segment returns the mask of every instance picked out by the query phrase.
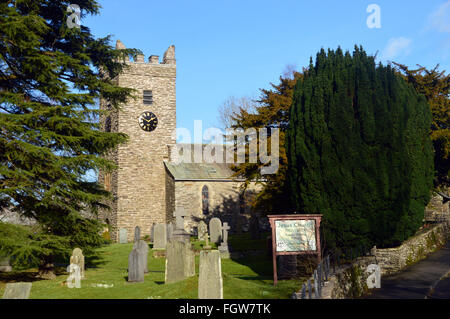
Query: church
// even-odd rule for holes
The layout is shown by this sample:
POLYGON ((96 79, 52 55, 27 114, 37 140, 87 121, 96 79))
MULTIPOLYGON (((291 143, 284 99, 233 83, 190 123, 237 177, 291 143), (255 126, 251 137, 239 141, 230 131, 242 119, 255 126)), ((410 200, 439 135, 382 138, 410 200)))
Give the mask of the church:
MULTIPOLYGON (((177 161, 180 150, 198 147, 198 145, 176 145, 176 67, 175 48, 172 44, 166 51, 161 61, 158 55, 151 55, 146 62, 144 55, 139 55, 132 61, 126 57, 127 68, 114 80, 118 86, 133 88, 138 99, 131 99, 117 111, 112 109, 106 100, 100 100, 100 109, 107 111, 100 120, 102 130, 109 132, 121 132, 129 135, 129 140, 108 154, 107 158, 115 163, 117 169, 110 173, 99 172, 99 181, 113 196, 108 204, 112 209, 100 213, 99 217, 108 224, 112 240, 117 241, 119 229, 126 229, 129 242, 131 242, 135 226, 139 226, 143 236, 149 235, 153 224, 174 222, 176 212, 184 215, 185 231, 195 234, 197 223, 201 220, 207 222, 213 217, 219 217, 223 222, 227 221, 233 230, 247 228, 251 210, 248 204, 248 197, 255 191, 247 190, 244 195, 242 188, 243 180, 234 176, 229 163, 209 163, 198 161, 189 163, 177 161)), ((116 44, 116 49, 125 49, 124 45, 119 39, 116 44)), ((256 184, 250 188, 256 190, 256 184)))

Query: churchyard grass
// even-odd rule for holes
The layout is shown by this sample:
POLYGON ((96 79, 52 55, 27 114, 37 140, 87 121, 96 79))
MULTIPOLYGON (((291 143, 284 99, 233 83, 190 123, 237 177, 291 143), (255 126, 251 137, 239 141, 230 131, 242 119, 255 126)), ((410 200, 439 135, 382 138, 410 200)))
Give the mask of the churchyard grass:
MULTIPOLYGON (((62 272, 53 280, 37 280, 32 278, 36 270, 29 270, 25 272, 0 273, 0 296, 2 296, 7 282, 33 280, 30 298, 35 299, 169 299, 183 298, 196 299, 198 295, 198 268, 199 256, 196 256, 196 275, 180 282, 169 284, 164 284, 165 268, 165 258, 153 258, 151 250, 148 259, 149 274, 145 274, 145 283, 131 283, 127 282, 128 255, 132 249, 132 243, 128 244, 112 244, 99 249, 99 259, 92 268, 87 261, 86 279, 82 280, 80 289, 68 288, 65 284, 68 274, 62 272), (99 284, 113 286, 109 288, 93 286, 99 284)), ((297 291, 302 284, 302 280, 283 280, 279 282, 277 287, 273 287, 272 274, 272 264, 265 254, 235 260, 229 259, 222 259, 223 284, 224 298, 266 299, 290 298, 293 291, 297 291)), ((199 244, 194 242, 194 246, 199 244)))

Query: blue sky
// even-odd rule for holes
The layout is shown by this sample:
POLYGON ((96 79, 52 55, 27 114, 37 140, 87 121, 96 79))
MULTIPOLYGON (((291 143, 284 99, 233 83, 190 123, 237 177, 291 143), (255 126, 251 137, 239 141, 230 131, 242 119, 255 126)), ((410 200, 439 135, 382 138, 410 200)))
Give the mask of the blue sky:
POLYGON ((83 18, 82 24, 89 27, 96 36, 113 35, 114 42, 118 38, 128 47, 141 49, 147 58, 153 54, 161 56, 171 43, 176 46, 177 69, 177 127, 184 127, 193 131, 194 120, 203 120, 203 129, 219 125, 217 108, 230 96, 258 96, 259 88, 268 88, 271 82, 276 82, 288 63, 300 69, 308 65, 310 57, 315 55, 320 48, 336 48, 340 46, 345 50, 352 50, 355 44, 362 45, 369 54, 377 53, 378 60, 384 63, 389 60, 412 66, 419 64, 430 68, 439 63, 442 69, 450 70, 450 0, 404 1, 353 1, 261 0, 257 1, 213 0, 205 1, 101 0, 101 15, 83 18), (380 6, 381 28, 368 28, 366 22, 369 15, 366 10, 371 3, 380 6))

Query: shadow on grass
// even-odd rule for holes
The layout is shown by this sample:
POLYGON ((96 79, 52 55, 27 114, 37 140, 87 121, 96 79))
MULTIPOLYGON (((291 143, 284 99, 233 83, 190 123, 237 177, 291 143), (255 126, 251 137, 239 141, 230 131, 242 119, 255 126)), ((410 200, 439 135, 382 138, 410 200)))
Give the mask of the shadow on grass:
POLYGON ((0 282, 6 283, 23 282, 34 282, 36 281, 47 280, 42 278, 37 277, 38 273, 38 271, 12 271, 14 272, 6 273, 0 273, 0 282))

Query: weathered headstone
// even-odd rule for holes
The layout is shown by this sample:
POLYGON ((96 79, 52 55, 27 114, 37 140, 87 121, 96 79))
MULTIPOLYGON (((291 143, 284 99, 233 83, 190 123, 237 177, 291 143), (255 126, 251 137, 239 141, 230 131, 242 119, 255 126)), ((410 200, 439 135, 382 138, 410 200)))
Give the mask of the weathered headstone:
POLYGON ((209 245, 209 235, 207 232, 205 235, 205 246, 204 244, 203 249, 209 249, 213 248, 209 245))
POLYGON ((210 241, 213 243, 219 244, 222 239, 222 223, 220 219, 216 217, 215 217, 210 220, 209 225, 210 241))
POLYGON ((151 228, 150 235, 150 240, 153 244, 154 240, 154 231, 155 223, 153 223, 151 228))
POLYGON ((69 274, 70 274, 66 281, 67 283, 68 288, 81 288, 81 270, 78 264, 71 263, 69 266, 69 274))
POLYGON ((173 223, 171 222, 167 224, 167 241, 171 239, 173 234, 173 223))
POLYGON ((79 248, 75 248, 73 251, 72 255, 70 258, 70 264, 75 264, 79 266, 80 270, 81 279, 84 279, 85 277, 85 258, 83 254, 82 255, 82 250, 79 248))
POLYGON ((30 295, 32 284, 32 283, 19 282, 17 283, 7 283, 5 289, 3 297, 3 299, 28 299, 30 295))
POLYGON ((171 240, 167 243, 166 256, 165 279, 165 283, 171 283, 180 281, 195 275, 195 253, 191 248, 191 244, 181 241, 171 240))
POLYGON ((144 264, 142 260, 142 252, 137 248, 133 248, 129 255, 128 262, 128 281, 131 282, 143 282, 144 280, 144 274, 145 270, 144 268, 144 264))
POLYGON ((140 227, 138 226, 135 227, 134 238, 134 243, 138 242, 139 240, 140 242, 141 234, 140 227))
POLYGON ((143 265, 144 271, 144 273, 148 273, 148 257, 149 247, 146 241, 142 240, 138 240, 140 241, 134 243, 133 245, 133 249, 139 250, 138 251, 140 255, 140 259, 143 265))
POLYGON ((198 286, 198 299, 223 299, 223 284, 221 268, 221 263, 220 254, 218 250, 204 251, 202 250, 200 253, 199 275, 198 286))
POLYGON ((202 219, 198 224, 198 239, 202 241, 206 240, 205 239, 205 235, 209 234, 208 233, 208 230, 207 225, 202 219))
POLYGON ((188 215, 185 212, 183 207, 179 207, 181 208, 177 208, 174 213, 175 219, 175 229, 184 229, 184 217, 188 215))
POLYGON ((178 208, 175 212, 174 215, 176 218, 176 222, 175 229, 172 233, 171 239, 173 240, 182 241, 188 243, 190 243, 190 233, 186 232, 184 228, 184 217, 188 215, 184 212, 184 208, 180 207, 182 208, 178 208))
POLYGON ((10 272, 12 271, 12 267, 10 263, 10 257, 5 257, 0 256, 0 272, 10 272))
POLYGON ((119 243, 124 244, 122 243, 127 243, 127 230, 122 228, 122 229, 119 230, 119 243))
POLYGON ((167 240, 166 225, 164 224, 155 224, 154 229, 154 234, 153 249, 166 249, 167 240))
POLYGON ((228 231, 230 228, 227 222, 225 222, 223 223, 222 232, 222 242, 218 248, 220 253, 221 253, 222 257, 229 258, 229 254, 228 237, 228 231))

